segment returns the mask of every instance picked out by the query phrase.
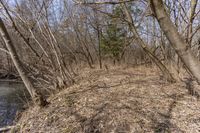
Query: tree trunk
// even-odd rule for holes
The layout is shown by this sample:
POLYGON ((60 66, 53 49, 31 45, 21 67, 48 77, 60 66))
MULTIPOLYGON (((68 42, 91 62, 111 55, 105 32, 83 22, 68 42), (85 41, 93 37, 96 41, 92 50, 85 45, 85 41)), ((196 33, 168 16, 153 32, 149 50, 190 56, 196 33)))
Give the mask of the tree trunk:
POLYGON ((145 52, 159 68, 162 72, 165 79, 170 82, 175 82, 175 80, 169 71, 163 64, 151 51, 147 46, 147 45, 142 39, 139 35, 134 24, 134 22, 130 13, 128 10, 127 5, 126 7, 125 3, 123 3, 121 4, 125 12, 126 17, 129 24, 129 26, 135 38, 134 38, 136 41, 142 48, 145 52))
POLYGON ((193 75, 197 80, 200 85, 200 62, 194 56, 192 53, 192 51, 188 48, 188 44, 184 41, 184 39, 178 32, 178 31, 175 26, 170 19, 170 18, 167 14, 162 0, 150 0, 150 5, 155 17, 158 21, 161 28, 166 36, 170 42, 170 43, 180 58, 187 68, 193 75))
POLYGON ((99 60, 99 64, 101 70, 102 68, 102 62, 101 49, 101 35, 99 26, 97 26, 97 30, 98 40, 98 44, 99 50, 98 48, 99 60))
POLYGON ((2 19, 0 17, 0 33, 3 39, 10 54, 12 60, 16 68, 26 87, 32 98, 35 103, 41 106, 47 105, 46 104, 47 102, 46 101, 40 93, 36 90, 26 74, 23 67, 19 57, 17 54, 16 50, 11 39, 5 26, 2 19))
POLYGON ((196 17, 194 17, 197 4, 198 0, 191 0, 190 4, 191 2, 191 8, 189 22, 188 34, 187 38, 187 42, 190 47, 191 47, 192 43, 192 34, 193 30, 192 30, 194 18, 196 17))

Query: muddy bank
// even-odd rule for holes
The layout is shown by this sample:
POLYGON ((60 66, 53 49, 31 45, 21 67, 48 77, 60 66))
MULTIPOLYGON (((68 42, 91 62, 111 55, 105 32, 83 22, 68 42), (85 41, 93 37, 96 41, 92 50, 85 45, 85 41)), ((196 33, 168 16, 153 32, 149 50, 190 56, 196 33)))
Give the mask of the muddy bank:
POLYGON ((11 73, 1 73, 0 71, 0 79, 6 79, 10 80, 19 79, 19 76, 15 74, 11 73))

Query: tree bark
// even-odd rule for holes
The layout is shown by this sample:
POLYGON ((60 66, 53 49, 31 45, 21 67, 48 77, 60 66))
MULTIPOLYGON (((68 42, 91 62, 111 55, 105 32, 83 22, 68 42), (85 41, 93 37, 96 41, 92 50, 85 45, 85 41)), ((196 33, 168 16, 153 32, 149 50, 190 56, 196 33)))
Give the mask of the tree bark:
POLYGON ((12 60, 17 70, 25 85, 34 102, 39 105, 42 106, 46 105, 47 102, 46 101, 42 95, 36 90, 31 82, 28 77, 24 70, 23 66, 18 55, 17 54, 16 50, 12 41, 4 24, 2 19, 0 17, 0 33, 3 39, 10 54, 12 60))
POLYGON ((179 33, 177 29, 173 23, 170 18, 167 14, 162 0, 149 0, 151 8, 154 14, 153 14, 156 18, 157 19, 160 26, 172 46, 182 61, 190 72, 191 72, 198 82, 200 85, 200 62, 195 58, 190 49, 189 47, 188 49, 188 45, 184 40, 184 39, 179 33))
POLYGON ((196 9, 198 0, 191 0, 190 4, 191 2, 191 8, 189 22, 188 34, 187 38, 187 42, 190 47, 191 47, 192 43, 192 36, 193 28, 192 30, 193 26, 193 22, 195 18, 194 15, 195 15, 195 11, 196 9))

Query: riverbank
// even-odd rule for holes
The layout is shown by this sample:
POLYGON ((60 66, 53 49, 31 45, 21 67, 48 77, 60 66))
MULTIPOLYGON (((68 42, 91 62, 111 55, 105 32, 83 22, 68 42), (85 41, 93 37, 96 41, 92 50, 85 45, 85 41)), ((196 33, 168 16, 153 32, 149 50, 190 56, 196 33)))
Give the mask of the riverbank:
POLYGON ((24 82, 18 79, 0 79, 0 83, 3 82, 16 83, 22 83, 24 82))
POLYGON ((13 73, 9 73, 5 71, 1 70, 0 71, 0 82, 21 82, 20 77, 17 75, 13 73))
POLYGON ((6 83, 4 82, 13 83, 23 83, 21 79, 18 75, 11 73, 6 72, 2 70, 0 70, 0 83, 6 83))
POLYGON ((172 84, 163 81, 159 72, 155 69, 143 67, 138 67, 136 68, 115 68, 108 70, 92 70, 84 71, 77 80, 76 84, 63 90, 56 94, 51 96, 48 100, 50 103, 46 108, 31 107, 24 112, 23 112, 22 116, 16 124, 19 132, 24 133, 46 132, 51 133, 110 133, 112 132, 116 133, 147 132, 184 132, 191 133, 200 132, 199 124, 200 120, 200 112, 199 108, 200 104, 199 98, 197 94, 199 90, 198 86, 193 85, 193 83, 187 83, 179 82, 172 84))

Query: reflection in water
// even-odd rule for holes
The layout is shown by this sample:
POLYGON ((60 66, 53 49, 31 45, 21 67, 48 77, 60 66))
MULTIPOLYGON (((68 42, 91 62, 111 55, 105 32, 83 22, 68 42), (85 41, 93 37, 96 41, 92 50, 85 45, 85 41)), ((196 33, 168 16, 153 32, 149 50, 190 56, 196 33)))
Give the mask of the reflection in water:
POLYGON ((8 125, 11 125, 15 117, 17 111, 20 111, 22 109, 23 105, 27 100, 29 97, 27 92, 23 84, 19 83, 1 82, 0 83, 0 127, 8 125))

